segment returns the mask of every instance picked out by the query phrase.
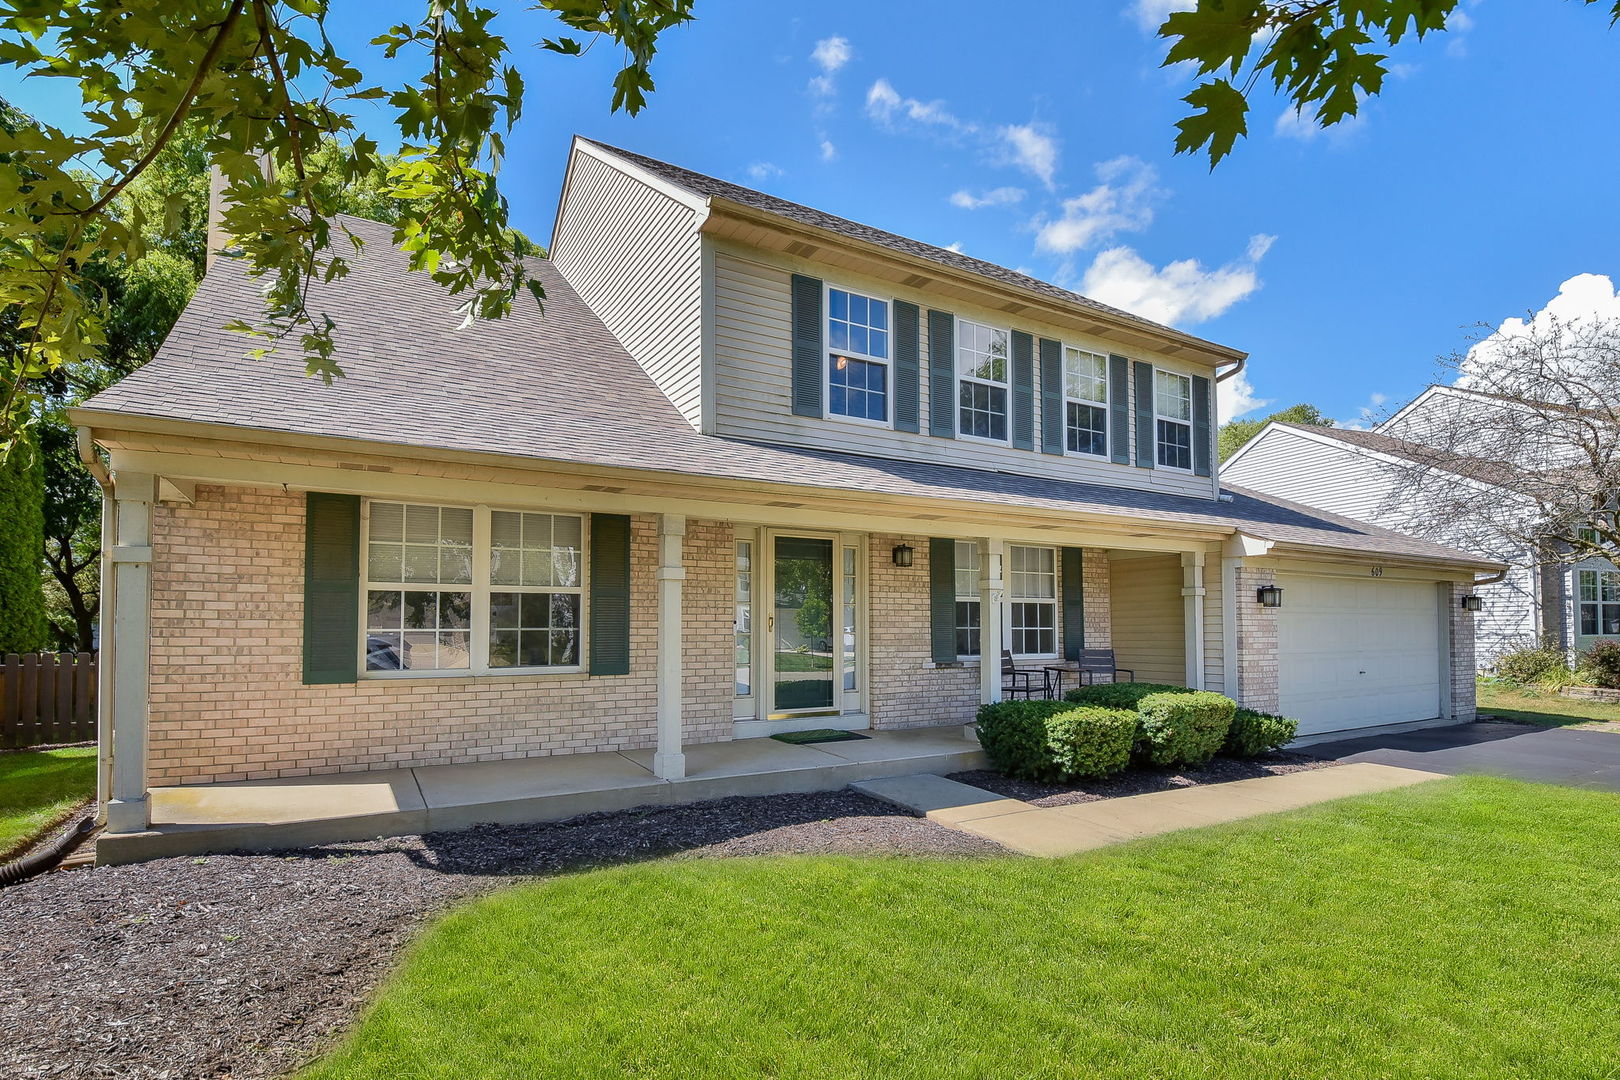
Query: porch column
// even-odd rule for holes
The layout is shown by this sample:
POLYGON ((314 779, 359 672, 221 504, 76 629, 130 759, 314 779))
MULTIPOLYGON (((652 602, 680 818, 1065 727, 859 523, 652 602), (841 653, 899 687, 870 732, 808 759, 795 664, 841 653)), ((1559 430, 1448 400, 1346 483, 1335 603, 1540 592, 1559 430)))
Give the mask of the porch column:
POLYGON ((156 479, 152 474, 121 472, 115 473, 113 503, 115 542, 103 563, 104 588, 114 601, 111 626, 110 697, 105 701, 112 738, 111 792, 105 808, 107 831, 115 833, 140 832, 150 825, 147 777, 150 625, 150 574, 152 555, 151 513, 156 491, 156 479))
POLYGON ((1001 654, 1005 647, 1003 624, 1005 543, 1002 539, 989 538, 981 541, 980 615, 981 621, 980 678, 982 703, 1000 702, 1002 695, 1001 654))
POLYGON ((1182 592, 1184 608, 1185 686, 1195 689, 1203 689, 1205 648, 1204 633, 1204 609, 1206 590, 1204 582, 1205 560, 1204 552, 1182 552, 1183 585, 1182 592))
POLYGON ((653 774, 665 780, 682 779, 685 773, 682 745, 683 723, 682 597, 685 574, 682 549, 686 526, 685 515, 659 514, 658 539, 659 562, 656 571, 658 586, 657 625, 657 742, 653 762, 653 774))

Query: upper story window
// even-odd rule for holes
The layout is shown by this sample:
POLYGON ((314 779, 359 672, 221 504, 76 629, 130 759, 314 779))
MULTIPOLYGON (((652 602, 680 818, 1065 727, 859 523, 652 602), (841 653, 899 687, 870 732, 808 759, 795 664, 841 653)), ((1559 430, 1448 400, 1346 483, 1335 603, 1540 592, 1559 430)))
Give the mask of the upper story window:
POLYGON ((574 668, 580 664, 583 580, 583 518, 573 516, 372 501, 367 511, 364 632, 367 673, 476 673, 514 669, 574 668))
POLYGON ((1009 332, 962 319, 958 320, 957 363, 959 382, 959 435, 999 442, 1008 442, 1008 380, 1009 332))
POLYGON ((828 323, 828 411, 832 415, 887 424, 889 420, 889 302, 838 288, 829 288, 827 297, 828 323))
POLYGON ((1170 372, 1155 370, 1156 452, 1158 466, 1187 470, 1192 470, 1192 398, 1190 377, 1170 372))
POLYGON ((1069 452, 1104 456, 1108 455, 1107 434, 1107 357, 1067 346, 1064 351, 1064 385, 1066 412, 1066 446, 1069 452))

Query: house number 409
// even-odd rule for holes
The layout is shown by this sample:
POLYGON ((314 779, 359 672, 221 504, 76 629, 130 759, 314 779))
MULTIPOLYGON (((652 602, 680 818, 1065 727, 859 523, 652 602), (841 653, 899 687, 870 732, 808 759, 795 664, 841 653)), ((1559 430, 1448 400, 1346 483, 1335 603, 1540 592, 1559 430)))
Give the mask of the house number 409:
POLYGON ((1370 575, 1373 577, 1382 577, 1385 569, 1381 566, 1372 566, 1370 569, 1370 575))

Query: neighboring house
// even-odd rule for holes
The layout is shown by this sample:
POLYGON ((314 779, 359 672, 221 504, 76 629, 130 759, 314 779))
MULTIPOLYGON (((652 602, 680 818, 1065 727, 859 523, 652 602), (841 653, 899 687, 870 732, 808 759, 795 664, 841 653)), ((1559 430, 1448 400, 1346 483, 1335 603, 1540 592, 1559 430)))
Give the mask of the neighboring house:
POLYGON ((1571 564, 1542 558, 1534 551, 1502 540, 1489 522, 1440 520, 1402 499, 1401 474, 1417 468, 1479 489, 1500 488, 1500 464, 1437 451, 1432 443, 1436 433, 1459 421, 1453 410, 1511 406, 1500 399, 1453 386, 1433 386, 1371 431, 1271 423, 1221 465, 1224 480, 1361 521, 1411 532, 1509 564, 1502 580, 1478 587, 1483 606, 1475 620, 1477 662, 1484 668, 1505 652, 1543 641, 1564 650, 1582 651, 1601 637, 1620 637, 1620 573, 1613 564, 1599 558, 1571 564))
POLYGON ((1459 602, 1494 562, 1243 489, 1223 494, 1215 470, 1215 381, 1245 355, 999 267, 580 138, 574 141, 550 250, 531 267, 546 289, 545 314, 519 303, 510 317, 458 332, 449 299, 390 245, 389 227, 349 218, 368 246, 342 281, 314 285, 310 307, 333 317, 343 378, 328 388, 305 378, 293 351, 247 361, 248 341, 222 327, 261 312, 260 290, 239 260, 219 258, 156 360, 73 413, 85 436, 110 454, 115 542, 109 562, 113 832, 144 828, 148 787, 651 747, 657 776, 681 777, 684 746, 810 727, 893 728, 962 724, 1002 692, 1001 649, 1035 669, 1106 647, 1139 677, 1221 690, 1256 708, 1299 716, 1306 732, 1473 716, 1473 624, 1459 602), (1282 607, 1261 606, 1258 589, 1282 585, 1282 607))

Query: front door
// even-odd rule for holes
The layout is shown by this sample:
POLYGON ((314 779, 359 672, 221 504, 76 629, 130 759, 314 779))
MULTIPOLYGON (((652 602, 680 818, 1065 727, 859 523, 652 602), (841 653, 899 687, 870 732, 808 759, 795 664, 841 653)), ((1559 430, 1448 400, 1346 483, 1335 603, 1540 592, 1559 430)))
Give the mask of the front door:
POLYGON ((833 538, 775 535, 771 537, 771 592, 766 622, 766 639, 768 716, 772 721, 839 713, 843 694, 842 635, 837 632, 839 608, 835 607, 835 558, 839 547, 833 538))

